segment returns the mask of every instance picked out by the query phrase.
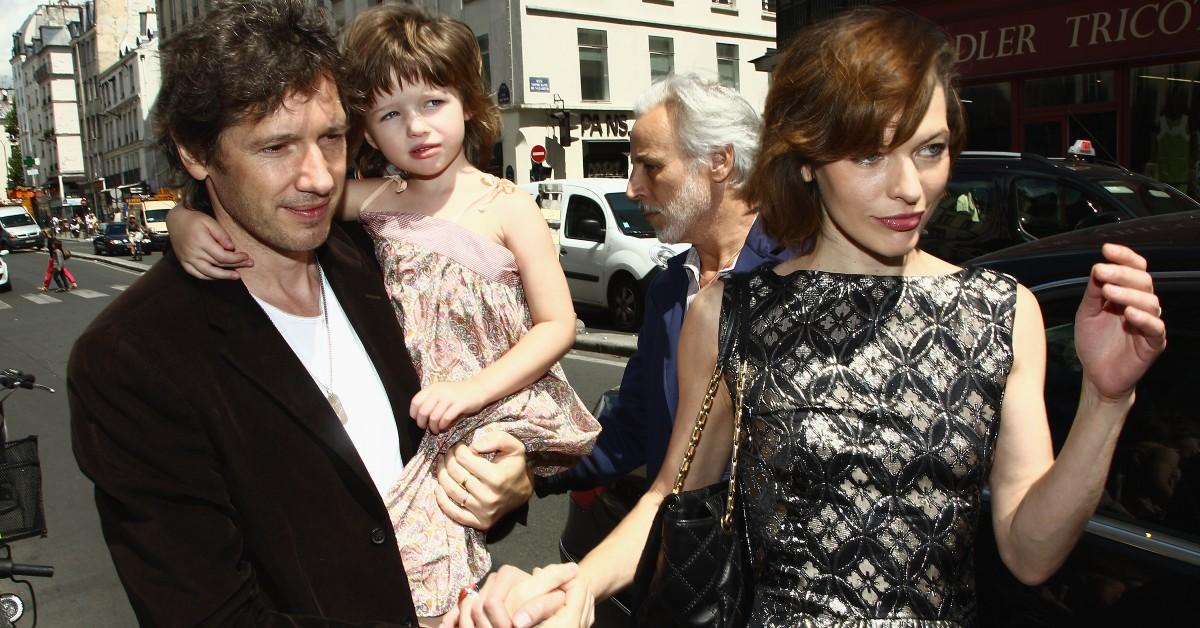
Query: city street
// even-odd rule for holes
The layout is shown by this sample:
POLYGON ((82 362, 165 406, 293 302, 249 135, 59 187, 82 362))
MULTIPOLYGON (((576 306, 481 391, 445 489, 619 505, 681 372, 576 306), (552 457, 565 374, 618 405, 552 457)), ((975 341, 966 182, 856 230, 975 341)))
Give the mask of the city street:
MULTIPOLYGON (((4 257, 12 273, 13 291, 0 294, 0 368, 15 368, 35 374, 40 382, 56 389, 56 394, 20 390, 4 403, 12 438, 38 433, 48 534, 47 538, 22 540, 13 544, 16 561, 55 565, 54 578, 35 581, 40 625, 51 627, 133 626, 135 621, 105 548, 94 507, 91 484, 80 473, 71 454, 65 377, 67 360, 73 342, 93 318, 139 277, 139 273, 76 257, 67 262, 80 287, 68 293, 37 292, 47 264, 45 252, 17 252, 4 257)), ((531 501, 528 527, 519 526, 508 538, 492 547, 496 565, 508 563, 526 568, 557 561, 557 539, 565 518, 566 496, 531 501)), ((573 352, 562 362, 567 374, 587 406, 592 407, 603 391, 618 384, 626 359, 593 353, 573 352)), ((76 252, 90 252, 90 243, 69 243, 76 252)), ((154 342, 154 338, 121 338, 113 342, 154 342)), ((151 265, 162 259, 160 253, 144 258, 151 265)), ((0 585, 0 593, 12 590, 8 581, 0 585)), ((24 586, 14 589, 28 601, 24 586)))

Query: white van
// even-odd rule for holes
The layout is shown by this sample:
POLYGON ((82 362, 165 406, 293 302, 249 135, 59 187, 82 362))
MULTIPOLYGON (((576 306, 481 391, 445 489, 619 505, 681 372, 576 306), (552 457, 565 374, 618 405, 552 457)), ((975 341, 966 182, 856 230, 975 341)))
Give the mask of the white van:
POLYGON ((638 205, 626 196, 627 179, 595 179, 551 180, 517 186, 535 198, 554 233, 560 259, 574 303, 609 308, 617 328, 629 331, 637 330, 642 322, 645 292, 650 282, 666 265, 667 260, 689 248, 686 244, 666 245, 657 240, 655 232, 638 205))
POLYGON ((44 245, 44 237, 38 224, 21 205, 0 207, 0 249, 14 250, 23 249, 41 249, 44 245))

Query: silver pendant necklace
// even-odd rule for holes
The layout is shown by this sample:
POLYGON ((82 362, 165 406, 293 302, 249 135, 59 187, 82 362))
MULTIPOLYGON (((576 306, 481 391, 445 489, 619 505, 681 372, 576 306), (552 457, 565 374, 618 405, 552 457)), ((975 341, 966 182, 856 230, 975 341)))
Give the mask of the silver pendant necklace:
POLYGON ((327 342, 327 346, 329 382, 328 388, 318 382, 318 386, 322 388, 328 402, 343 426, 348 423, 348 416, 338 396, 333 390, 334 382, 334 358, 325 289, 325 280, 322 267, 318 262, 318 284, 320 292, 322 316, 327 342))

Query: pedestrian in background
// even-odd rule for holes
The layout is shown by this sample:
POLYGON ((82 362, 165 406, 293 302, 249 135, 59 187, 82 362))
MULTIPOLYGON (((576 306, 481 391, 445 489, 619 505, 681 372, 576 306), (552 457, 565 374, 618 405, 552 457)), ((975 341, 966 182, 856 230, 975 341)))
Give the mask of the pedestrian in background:
MULTIPOLYGON (((61 249, 61 241, 51 235, 47 235, 47 250, 49 253, 46 269, 40 291, 44 292, 48 290, 49 285, 54 275, 54 264, 55 250, 52 245, 58 245, 61 249)), ((64 265, 62 269, 62 273, 69 283, 71 289, 77 288, 77 282, 74 276, 70 272, 68 268, 64 265)), ((62 248, 63 257, 69 259, 70 255, 69 250, 62 248)))
POLYGON ((65 292, 70 289, 65 275, 66 263, 66 257, 61 242, 56 239, 51 246, 51 263, 53 271, 53 276, 56 286, 56 292, 65 292))

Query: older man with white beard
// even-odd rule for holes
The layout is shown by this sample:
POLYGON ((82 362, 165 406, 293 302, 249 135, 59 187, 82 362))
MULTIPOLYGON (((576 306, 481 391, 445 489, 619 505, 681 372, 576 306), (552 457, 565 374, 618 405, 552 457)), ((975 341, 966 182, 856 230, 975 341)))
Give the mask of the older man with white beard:
POLYGON ((673 258, 649 287, 637 351, 628 362, 616 402, 598 417, 604 427, 592 453, 565 473, 536 481, 539 495, 604 486, 644 464, 648 478, 656 477, 663 460, 672 428, 678 397, 676 361, 679 335, 686 309, 697 292, 724 273, 749 271, 763 264, 781 261, 786 253, 768 239, 756 224, 756 213, 737 194, 748 173, 757 150, 761 119, 752 106, 735 91, 692 75, 672 76, 654 84, 639 100, 635 108, 636 121, 631 134, 632 171, 626 195, 638 202, 663 243, 691 242, 693 248, 673 258))

